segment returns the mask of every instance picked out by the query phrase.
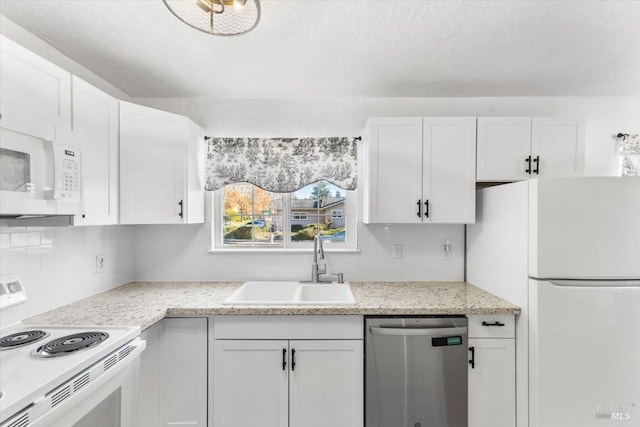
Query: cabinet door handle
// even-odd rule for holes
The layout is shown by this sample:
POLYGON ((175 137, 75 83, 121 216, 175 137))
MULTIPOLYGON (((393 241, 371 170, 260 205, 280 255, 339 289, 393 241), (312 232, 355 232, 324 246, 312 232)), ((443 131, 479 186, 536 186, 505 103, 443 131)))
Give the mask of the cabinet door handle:
POLYGON ((532 158, 533 157, 529 156, 525 159, 525 163, 527 164, 527 168, 525 169, 525 173, 530 174, 531 174, 531 164, 532 158))
POLYGON ((428 198, 425 202, 425 217, 428 218, 429 218, 429 202, 428 198))
POLYGON ((417 215, 420 219, 422 217, 421 206, 421 200, 418 200, 417 202, 418 212, 417 210, 417 215))
POLYGON ((475 369, 475 347, 469 347, 468 349, 471 353, 471 359, 468 363, 470 364, 472 369, 475 369))
POLYGON ((284 371, 286 370, 286 366, 287 362, 286 361, 286 356, 287 350, 288 349, 284 348, 282 350, 282 370, 284 371))
POLYGON ((536 156, 536 157, 533 161, 535 165, 535 167, 533 171, 535 174, 539 175, 540 167, 540 156, 536 156))
POLYGON ((180 208, 179 217, 182 218, 183 218, 183 200, 180 200, 178 204, 179 204, 180 208))
POLYGON ((291 370, 294 371, 295 369, 295 364, 296 366, 295 359, 295 349, 292 349, 291 352, 291 370))
POLYGON ((505 325, 504 323, 496 321, 492 323, 489 323, 483 320, 482 325, 483 326, 489 327, 492 326, 504 327, 505 325))

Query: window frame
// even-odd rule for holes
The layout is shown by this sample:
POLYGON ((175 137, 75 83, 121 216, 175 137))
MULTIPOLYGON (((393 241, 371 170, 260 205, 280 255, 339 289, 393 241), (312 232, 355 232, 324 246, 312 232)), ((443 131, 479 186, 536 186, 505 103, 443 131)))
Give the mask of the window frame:
MULTIPOLYGON (((211 243, 209 252, 242 253, 284 253, 311 252, 313 248, 313 241, 297 242, 291 240, 291 221, 293 214, 291 207, 291 193, 287 193, 283 200, 283 245, 279 247, 244 246, 232 247, 224 245, 223 223, 225 214, 223 196, 224 188, 212 192, 211 203, 211 243)), ((345 207, 343 211, 343 216, 347 230, 345 242, 336 244, 325 242, 324 249, 329 252, 358 252, 357 241, 357 208, 358 194, 357 190, 345 190, 345 207)), ((303 212, 309 218, 308 212, 303 212)))
POLYGON ((301 220, 305 221, 308 220, 308 213, 303 211, 291 211, 291 218, 295 220, 301 220))

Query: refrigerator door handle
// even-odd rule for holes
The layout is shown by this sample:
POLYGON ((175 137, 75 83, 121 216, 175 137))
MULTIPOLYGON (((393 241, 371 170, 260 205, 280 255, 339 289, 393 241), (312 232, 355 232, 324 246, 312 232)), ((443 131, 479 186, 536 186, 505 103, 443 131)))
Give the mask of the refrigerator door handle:
POLYGON ((550 283, 555 286, 562 287, 613 287, 640 287, 640 280, 634 279, 629 280, 621 279, 617 280, 613 279, 606 280, 584 279, 533 279, 537 281, 545 281, 550 283))

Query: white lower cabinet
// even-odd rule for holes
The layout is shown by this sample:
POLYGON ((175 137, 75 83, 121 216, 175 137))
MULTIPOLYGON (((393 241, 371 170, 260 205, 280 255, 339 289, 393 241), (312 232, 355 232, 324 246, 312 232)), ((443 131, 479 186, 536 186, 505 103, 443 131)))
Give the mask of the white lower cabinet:
MULTIPOLYGON (((471 338, 472 329, 470 325, 470 337, 468 341, 470 356, 468 371, 468 427, 515 427, 516 422, 515 357, 515 338, 471 338)), ((491 334, 496 327, 493 322, 486 322, 491 334)), ((512 329, 512 325, 506 322, 505 331, 512 329)), ((472 316, 470 316, 470 324, 472 321, 472 316)))
POLYGON ((270 427, 363 427, 363 349, 362 316, 344 316, 344 321, 335 316, 305 316, 297 321, 291 316, 251 316, 222 316, 220 322, 214 320, 213 365, 213 426, 218 427, 247 427, 251 426, 270 427), (337 339, 326 339, 332 336, 337 339))
POLYGON ((213 417, 215 427, 244 427, 248 426, 275 427, 324 427, 329 426, 358 427, 363 425, 363 346, 361 340, 216 340, 214 354, 214 404, 213 417))
POLYGON ((273 427, 286 427, 288 423, 288 365, 287 361, 288 341, 252 340, 217 340, 215 344, 213 357, 214 385, 213 389, 214 399, 213 419, 215 427, 250 426, 273 427))
POLYGON ((291 358, 289 409, 291 427, 316 427, 337 426, 352 427, 361 426, 363 422, 363 342, 358 340, 345 340, 337 341, 312 340, 308 341, 290 341, 291 358))
POLYGON ((207 360, 208 330, 208 318, 166 318, 142 333, 142 338, 147 341, 147 347, 141 356, 139 414, 139 423, 140 427, 178 426, 207 427, 207 392, 208 364, 207 360))

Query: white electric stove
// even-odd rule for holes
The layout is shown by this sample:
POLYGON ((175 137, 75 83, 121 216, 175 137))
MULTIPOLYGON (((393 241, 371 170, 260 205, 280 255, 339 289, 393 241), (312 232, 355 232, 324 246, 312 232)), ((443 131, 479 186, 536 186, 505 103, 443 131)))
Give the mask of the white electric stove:
POLYGON ((77 426, 92 425, 91 413, 97 406, 112 407, 114 425, 135 425, 139 356, 147 344, 138 338, 140 327, 111 327, 97 326, 79 327, 35 326, 19 323, 0 330, 0 427, 53 426, 77 426))

